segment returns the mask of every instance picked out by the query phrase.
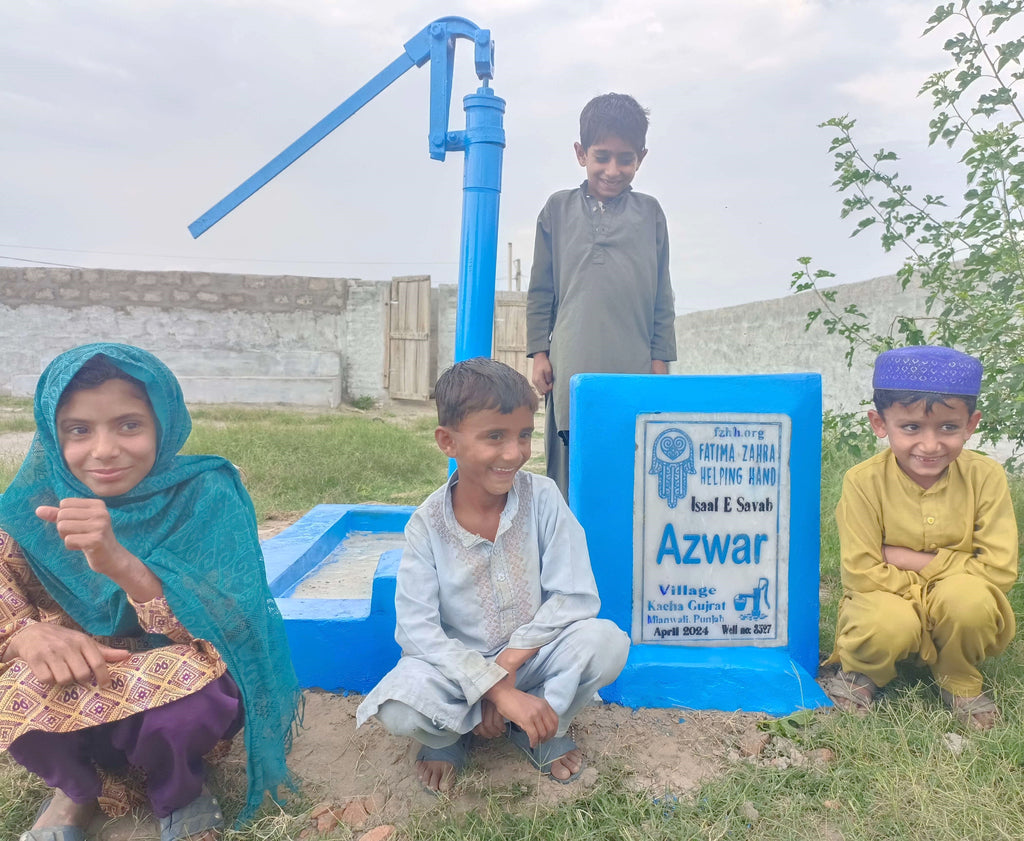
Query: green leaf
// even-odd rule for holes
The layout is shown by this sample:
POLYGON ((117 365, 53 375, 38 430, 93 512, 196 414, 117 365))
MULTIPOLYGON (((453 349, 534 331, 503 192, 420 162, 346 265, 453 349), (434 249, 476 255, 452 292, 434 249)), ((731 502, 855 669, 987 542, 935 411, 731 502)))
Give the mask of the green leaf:
POLYGON ((1020 56, 1024 50, 1024 39, 1017 39, 1017 40, 1005 43, 996 47, 998 58, 996 62, 996 68, 997 72, 1001 70, 1010 62, 1019 63, 1020 56))
POLYGON ((954 3, 949 3, 938 7, 927 22, 928 25, 922 34, 928 34, 939 25, 954 14, 954 3))
POLYGON ((868 227, 874 224, 877 220, 872 217, 865 217, 859 221, 855 229, 851 232, 850 236, 856 236, 868 227))
POLYGON ((796 742, 801 742, 807 734, 808 730, 815 721, 816 711, 811 709, 804 709, 780 718, 766 720, 758 722, 757 726, 760 730, 771 733, 774 735, 784 737, 796 742))
POLYGON ((927 76, 918 93, 930 95, 932 110, 927 132, 929 145, 957 146, 957 159, 948 163, 964 181, 963 196, 951 200, 923 189, 922 197, 889 165, 899 157, 892 149, 865 150, 854 135, 856 121, 848 115, 834 117, 820 125, 832 131, 827 153, 833 158, 833 185, 840 197, 840 217, 850 221, 851 237, 874 225, 883 250, 905 250, 905 259, 895 274, 902 290, 915 296, 888 316, 879 329, 854 305, 837 305, 837 288, 820 289, 817 284, 833 277, 832 273, 812 267, 810 257, 798 261, 802 270, 793 274, 792 289, 815 292, 818 305, 805 322, 845 343, 844 359, 849 367, 860 354, 872 354, 899 344, 936 342, 963 348, 981 358, 984 368, 983 400, 986 423, 982 434, 985 441, 1010 440, 1024 457, 1024 114, 1019 105, 1018 91, 1024 83, 1024 37, 998 41, 993 33, 1010 24, 1019 32, 1024 22, 1024 0, 958 0, 939 5, 927 22, 926 33, 941 26, 946 30, 935 45, 945 51, 945 67, 927 76), (959 30, 946 27, 955 17, 959 30))

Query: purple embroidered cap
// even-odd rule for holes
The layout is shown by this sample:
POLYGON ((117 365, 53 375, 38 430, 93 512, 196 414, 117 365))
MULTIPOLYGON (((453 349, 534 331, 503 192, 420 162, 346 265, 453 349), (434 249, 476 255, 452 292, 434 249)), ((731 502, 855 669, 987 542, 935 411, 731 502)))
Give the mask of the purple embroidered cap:
POLYGON ((879 389, 973 396, 980 394, 982 364, 974 357, 951 348, 938 346, 909 346, 883 352, 876 359, 873 378, 873 388, 879 389))

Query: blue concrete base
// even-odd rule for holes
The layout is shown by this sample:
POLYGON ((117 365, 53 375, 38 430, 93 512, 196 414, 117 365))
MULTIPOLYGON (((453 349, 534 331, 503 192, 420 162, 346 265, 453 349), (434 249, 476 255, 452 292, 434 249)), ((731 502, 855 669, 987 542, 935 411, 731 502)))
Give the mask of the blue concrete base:
POLYGON ((382 552, 373 580, 371 599, 297 599, 289 597, 299 582, 321 564, 351 531, 389 532, 402 531, 414 509, 410 506, 319 505, 281 534, 262 542, 269 585, 283 617, 293 661, 300 686, 334 691, 349 690, 364 693, 369 691, 398 660, 401 651, 394 639, 395 623, 395 582, 402 550, 382 552))
MULTIPOLYGON (((269 585, 282 614, 295 667, 301 687, 367 693, 397 661, 401 653, 395 639, 395 582, 402 550, 393 549, 382 553, 375 572, 370 599, 298 599, 289 597, 301 580, 319 567, 351 531, 388 532, 402 531, 414 508, 409 506, 319 505, 282 533, 262 543, 269 585)), ((632 707, 675 706, 702 709, 761 711, 774 715, 787 715, 796 709, 830 705, 827 698, 808 673, 782 649, 758 648, 705 649, 634 645, 621 678, 600 692, 605 701, 632 707)))
POLYGON ((701 650, 680 647, 668 648, 645 645, 633 645, 627 663, 618 680, 601 690, 600 695, 605 701, 631 707, 678 707, 732 711, 762 712, 777 716, 789 715, 796 710, 830 706, 831 702, 811 675, 791 658, 785 649, 741 648, 701 650))
POLYGON ((717 416, 751 413, 789 415, 793 441, 787 460, 790 480, 788 572, 787 644, 774 646, 690 645, 633 642, 626 666, 617 681, 601 692, 603 699, 634 707, 682 706, 696 709, 745 710, 784 716, 802 708, 832 706, 812 677, 818 666, 820 525, 821 383, 819 374, 736 376, 659 376, 600 374, 574 375, 571 384, 570 423, 572 430, 569 503, 587 534, 591 561, 602 602, 601 616, 612 620, 629 635, 633 631, 635 578, 637 416, 654 413, 693 413, 717 416))

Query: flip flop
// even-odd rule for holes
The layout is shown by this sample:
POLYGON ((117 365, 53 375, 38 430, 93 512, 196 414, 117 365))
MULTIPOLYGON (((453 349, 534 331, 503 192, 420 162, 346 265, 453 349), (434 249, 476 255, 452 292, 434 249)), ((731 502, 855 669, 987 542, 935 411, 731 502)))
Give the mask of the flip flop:
MULTIPOLYGON (((18 841, 86 841, 86 836, 83 828, 71 825, 60 825, 62 826, 44 827, 27 830, 18 837, 18 841)), ((52 801, 52 797, 43 801, 32 822, 35 823, 46 810, 52 801)))
POLYGON ((872 680, 862 673, 858 672, 847 672, 839 668, 834 674, 822 680, 822 685, 826 692, 837 706, 847 712, 863 713, 869 711, 874 705, 878 687, 872 680))
POLYGON ((204 787, 200 795, 187 805, 173 811, 167 816, 159 819, 161 841, 181 841, 211 830, 220 830, 224 825, 223 814, 217 799, 204 787))
MULTIPOLYGON (((423 744, 416 756, 416 762, 423 761, 427 762, 432 761, 448 763, 453 766, 455 776, 462 772, 468 763, 472 733, 463 734, 456 742, 441 748, 431 748, 423 744)), ((435 790, 423 784, 422 788, 431 795, 439 796, 444 793, 439 789, 435 790)))
POLYGON ((557 778, 550 774, 551 764, 578 747, 574 740, 568 737, 555 737, 532 748, 529 738, 525 731, 510 722, 508 726, 507 736, 514 746, 524 753, 530 762, 542 773, 548 774, 552 780, 563 785, 571 783, 579 778, 586 766, 585 762, 581 762, 580 769, 565 779, 557 778))
POLYGON ((1000 721, 1000 714, 997 706, 988 696, 983 693, 973 697, 955 695, 947 690, 940 688, 939 692, 942 702, 953 714, 960 724, 975 730, 982 731, 990 729, 1000 721), (991 715, 991 720, 987 723, 979 717, 991 715))

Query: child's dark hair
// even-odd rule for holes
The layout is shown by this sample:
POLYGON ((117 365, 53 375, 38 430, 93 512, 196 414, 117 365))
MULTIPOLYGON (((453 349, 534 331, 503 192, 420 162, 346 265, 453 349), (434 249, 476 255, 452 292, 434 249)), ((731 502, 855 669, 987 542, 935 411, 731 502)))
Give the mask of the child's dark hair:
POLYGON ((580 142, 584 150, 596 143, 612 136, 618 137, 634 146, 639 155, 646 147, 646 135, 648 127, 648 110, 643 108, 633 97, 625 94, 609 93, 594 98, 586 104, 580 116, 580 142))
POLYGON ((920 401, 925 401, 925 407, 926 413, 930 413, 934 405, 938 403, 950 408, 949 400, 961 400, 966 405, 969 417, 976 411, 977 397, 972 395, 949 394, 930 392, 919 392, 907 390, 875 389, 873 393, 873 399, 876 410, 880 413, 896 404, 904 406, 909 406, 920 401))
POLYGON ((148 394, 144 383, 120 369, 106 356, 102 354, 97 354, 84 363, 80 369, 75 373, 58 400, 57 411, 63 406, 74 392, 97 388, 109 380, 120 379, 128 382, 137 388, 149 403, 148 394))
POLYGON ((523 375, 506 364, 484 357, 476 357, 457 363, 442 373, 435 386, 435 397, 439 425, 456 429, 467 416, 475 412, 495 409, 504 414, 508 414, 521 407, 528 407, 533 413, 537 409, 538 399, 529 382, 523 375))

